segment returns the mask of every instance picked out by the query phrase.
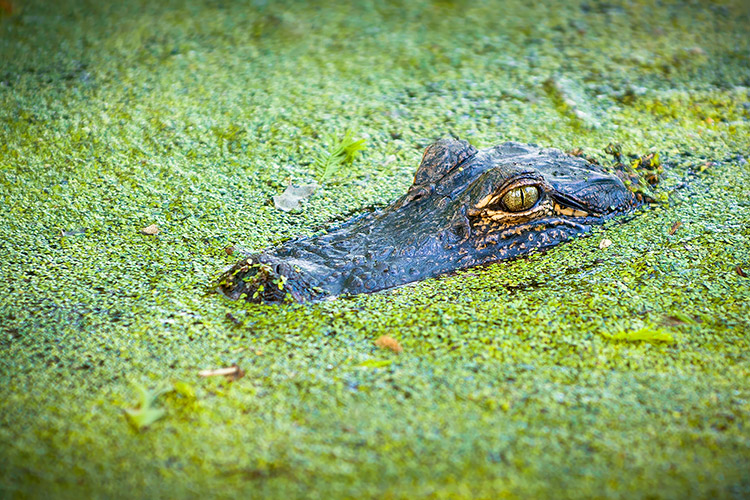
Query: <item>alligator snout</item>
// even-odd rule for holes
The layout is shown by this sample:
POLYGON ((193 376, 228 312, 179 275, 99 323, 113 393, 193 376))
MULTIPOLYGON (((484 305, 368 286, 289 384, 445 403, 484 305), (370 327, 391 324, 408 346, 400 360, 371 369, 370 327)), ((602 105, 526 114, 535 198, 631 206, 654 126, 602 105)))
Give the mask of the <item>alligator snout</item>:
POLYGON ((245 299, 251 302, 281 302, 288 299, 300 302, 311 299, 313 295, 313 289, 308 290, 309 285, 300 275, 299 269, 292 264, 278 259, 268 254, 262 253, 248 256, 230 268, 224 275, 220 284, 220 290, 231 299, 245 299))

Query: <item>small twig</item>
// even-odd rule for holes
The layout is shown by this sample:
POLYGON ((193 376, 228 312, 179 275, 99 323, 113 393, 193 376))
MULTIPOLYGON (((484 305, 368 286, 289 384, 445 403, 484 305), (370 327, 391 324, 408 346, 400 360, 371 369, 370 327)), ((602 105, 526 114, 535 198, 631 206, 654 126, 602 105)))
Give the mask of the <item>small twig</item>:
POLYGON ((237 365, 225 368, 201 370, 198 374, 201 377, 224 376, 231 380, 236 380, 244 376, 244 371, 240 369, 237 365))

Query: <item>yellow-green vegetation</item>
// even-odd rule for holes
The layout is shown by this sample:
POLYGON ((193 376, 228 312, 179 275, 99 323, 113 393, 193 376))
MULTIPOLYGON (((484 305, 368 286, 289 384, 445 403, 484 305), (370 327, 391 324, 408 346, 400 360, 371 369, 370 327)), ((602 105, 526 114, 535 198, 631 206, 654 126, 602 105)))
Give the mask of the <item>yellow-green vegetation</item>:
POLYGON ((430 497, 747 498, 750 494, 750 277, 750 93, 750 11, 746 1, 481 2, 441 1, 383 2, 146 1, 118 2, 5 0, 0 21, 0 495, 4 498, 199 498, 401 498, 430 497), (363 206, 386 203, 407 189, 426 144, 453 133, 483 148, 510 139, 573 150, 610 162, 605 146, 618 143, 628 164, 656 152, 662 164, 661 202, 592 234, 541 254, 381 293, 309 305, 262 306, 230 302, 213 291, 221 270, 238 259, 225 248, 238 245, 257 250, 289 237, 311 234, 328 221, 363 206), (295 214, 275 210, 270 200, 290 183, 315 180, 315 159, 350 129, 368 142, 357 161, 295 214), (139 407, 166 414, 132 426, 125 412, 139 407), (152 405, 139 402, 138 388, 173 387, 152 405), (198 371, 236 365, 244 377, 198 377, 198 371), (401 353, 374 345, 383 335, 395 339, 401 353))
POLYGON ((150 391, 140 385, 136 387, 139 393, 138 407, 134 408, 125 409, 125 415, 136 430, 143 430, 147 428, 165 415, 165 410, 162 408, 155 407, 155 402, 158 397, 172 390, 169 386, 150 391))

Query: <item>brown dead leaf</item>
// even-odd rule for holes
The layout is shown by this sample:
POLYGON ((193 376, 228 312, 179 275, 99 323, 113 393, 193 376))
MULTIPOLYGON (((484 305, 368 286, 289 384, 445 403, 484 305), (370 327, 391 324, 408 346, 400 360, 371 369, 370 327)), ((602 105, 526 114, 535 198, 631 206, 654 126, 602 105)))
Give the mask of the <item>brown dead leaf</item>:
POLYGON ((141 233, 148 235, 157 235, 160 231, 159 227, 155 224, 153 224, 141 229, 141 233))
POLYGON ((681 227, 682 223, 681 221, 676 221, 671 227, 668 233, 670 235, 674 235, 679 228, 681 227))
POLYGON ((735 270, 739 276, 743 277, 747 277, 748 276, 746 272, 742 269, 740 265, 736 265, 735 268, 735 270))
POLYGON ((380 348, 385 349, 391 350, 392 352, 399 353, 403 352, 403 349, 399 342, 393 338, 387 335, 383 335, 375 341, 375 345, 380 348))
POLYGON ((13 2, 6 0, 0 0, 0 13, 3 15, 7 15, 9 16, 14 14, 16 10, 16 8, 13 3, 13 2))
POLYGON ((666 326, 672 326, 695 325, 701 322, 700 318, 695 318, 683 312, 679 311, 675 311, 675 312, 668 316, 666 316, 662 319, 661 323, 666 326))
POLYGON ((667 316, 662 320, 662 324, 669 326, 675 326, 686 325, 687 323, 682 319, 675 316, 667 316))

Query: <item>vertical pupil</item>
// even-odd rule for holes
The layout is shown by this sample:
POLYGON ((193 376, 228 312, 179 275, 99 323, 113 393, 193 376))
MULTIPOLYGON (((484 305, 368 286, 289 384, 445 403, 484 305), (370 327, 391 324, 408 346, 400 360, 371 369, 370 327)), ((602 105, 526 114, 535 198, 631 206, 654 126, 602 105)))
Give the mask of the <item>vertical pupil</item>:
POLYGON ((524 186, 509 190, 502 198, 502 204, 505 210, 512 212, 519 212, 530 208, 535 205, 539 198, 540 191, 538 187, 534 186, 524 186))
POLYGON ((533 186, 527 186, 522 189, 523 197, 524 207, 528 209, 532 206, 538 201, 539 197, 539 191, 537 187, 533 186))

